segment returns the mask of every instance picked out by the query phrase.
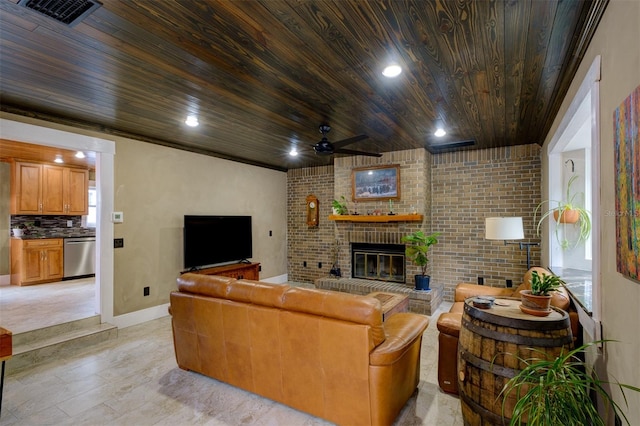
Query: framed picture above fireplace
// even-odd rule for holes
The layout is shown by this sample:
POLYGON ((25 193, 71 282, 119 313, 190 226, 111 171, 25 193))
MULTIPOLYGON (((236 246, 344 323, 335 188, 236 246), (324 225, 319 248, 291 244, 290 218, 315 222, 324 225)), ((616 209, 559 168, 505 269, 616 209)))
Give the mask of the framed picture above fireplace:
POLYGON ((395 165, 373 166, 361 168, 356 168, 352 170, 352 200, 357 201, 390 200, 400 200, 400 165, 395 165))

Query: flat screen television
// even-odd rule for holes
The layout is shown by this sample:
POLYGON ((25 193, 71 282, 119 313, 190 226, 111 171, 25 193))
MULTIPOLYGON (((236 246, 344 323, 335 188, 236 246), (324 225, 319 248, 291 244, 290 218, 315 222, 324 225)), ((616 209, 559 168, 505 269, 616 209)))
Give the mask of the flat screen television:
POLYGON ((197 269, 203 267, 222 263, 245 260, 252 257, 252 235, 251 216, 212 216, 184 215, 184 269, 197 269))

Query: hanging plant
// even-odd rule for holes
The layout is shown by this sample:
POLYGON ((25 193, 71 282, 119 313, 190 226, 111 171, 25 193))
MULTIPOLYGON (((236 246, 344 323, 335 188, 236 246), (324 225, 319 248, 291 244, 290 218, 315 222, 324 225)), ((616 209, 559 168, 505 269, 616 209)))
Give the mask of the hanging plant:
POLYGON ((592 227, 589 211, 577 204, 577 202, 580 198, 584 199, 584 192, 571 193, 571 186, 578 177, 578 175, 573 175, 567 183, 566 198, 562 200, 545 200, 538 204, 534 212, 534 222, 540 212, 541 216, 537 223, 536 231, 538 236, 540 236, 541 227, 544 220, 549 217, 553 217, 556 224, 554 233, 559 244, 562 249, 566 249, 570 247, 575 247, 581 243, 586 242, 590 236, 592 227), (578 229, 578 235, 573 244, 564 233, 561 237, 561 226, 574 224, 578 229), (542 209, 544 205, 548 205, 548 210, 544 211, 542 209))

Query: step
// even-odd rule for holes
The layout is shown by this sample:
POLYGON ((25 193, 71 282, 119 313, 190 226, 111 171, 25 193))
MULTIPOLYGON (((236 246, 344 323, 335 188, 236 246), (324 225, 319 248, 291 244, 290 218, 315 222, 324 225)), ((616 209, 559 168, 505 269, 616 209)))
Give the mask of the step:
POLYGON ((62 351, 75 350, 108 340, 117 338, 117 327, 107 323, 100 323, 99 315, 88 318, 74 321, 41 329, 13 335, 13 356, 6 363, 6 374, 12 374, 46 361, 54 357, 59 358, 62 351))

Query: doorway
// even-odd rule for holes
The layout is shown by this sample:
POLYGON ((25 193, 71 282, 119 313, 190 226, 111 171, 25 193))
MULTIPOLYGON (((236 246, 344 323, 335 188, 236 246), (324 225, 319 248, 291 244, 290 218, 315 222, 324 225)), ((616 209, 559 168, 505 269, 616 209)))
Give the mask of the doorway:
POLYGON ((6 119, 0 119, 0 139, 10 140, 77 151, 91 151, 96 153, 96 191, 97 197, 96 220, 96 257, 95 296, 94 306, 95 312, 100 314, 101 322, 109 322, 113 320, 113 254, 109 243, 113 238, 113 225, 110 220, 110 216, 113 209, 113 192, 115 142, 108 140, 79 134, 6 119))

